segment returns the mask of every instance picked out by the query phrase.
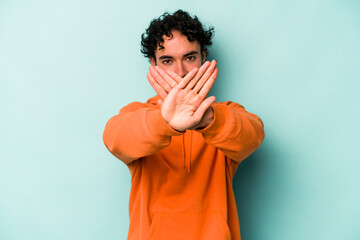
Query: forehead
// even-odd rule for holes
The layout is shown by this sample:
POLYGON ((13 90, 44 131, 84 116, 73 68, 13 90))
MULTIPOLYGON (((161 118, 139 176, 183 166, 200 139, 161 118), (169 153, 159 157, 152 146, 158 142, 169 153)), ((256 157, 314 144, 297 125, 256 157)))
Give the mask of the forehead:
POLYGON ((192 51, 197 51, 200 55, 200 45, 198 41, 194 41, 190 42, 184 34, 183 36, 180 32, 176 31, 172 31, 172 38, 171 36, 169 37, 165 36, 163 37, 164 41, 161 45, 165 48, 159 49, 159 45, 155 52, 156 59, 157 58, 164 55, 175 57, 181 57, 186 54, 192 51))

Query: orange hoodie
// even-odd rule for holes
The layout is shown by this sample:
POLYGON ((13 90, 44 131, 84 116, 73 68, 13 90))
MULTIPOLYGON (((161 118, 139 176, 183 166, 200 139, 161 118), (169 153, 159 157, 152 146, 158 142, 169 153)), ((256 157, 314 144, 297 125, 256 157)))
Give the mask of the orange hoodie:
POLYGON ((232 180, 238 164, 259 147, 264 138, 263 124, 260 118, 253 114, 246 111, 241 105, 232 102, 216 103, 212 104, 214 115, 214 120, 209 126, 201 130, 189 130, 184 133, 172 129, 163 118, 160 111, 160 106, 156 103, 160 96, 156 96, 145 103, 134 102, 121 109, 119 114, 111 118, 106 125, 103 137, 104 143, 111 153, 127 164, 131 174, 131 187, 129 205, 130 222, 127 240, 240 240, 240 230, 235 199, 232 187, 232 180))

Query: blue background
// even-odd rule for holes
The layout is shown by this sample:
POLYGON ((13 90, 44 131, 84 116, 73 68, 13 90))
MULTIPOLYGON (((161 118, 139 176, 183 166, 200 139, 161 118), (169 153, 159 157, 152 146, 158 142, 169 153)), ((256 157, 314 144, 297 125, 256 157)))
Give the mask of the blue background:
POLYGON ((118 1, 82 0, 76 1, 0 0, 0 240, 47 239, 126 239, 128 224, 128 201, 130 186, 130 174, 126 166, 107 151, 102 141, 102 133, 107 120, 130 101, 144 101, 155 94, 146 79, 149 63, 140 52, 140 36, 153 18, 163 13, 181 8, 197 15, 204 24, 215 26, 215 36, 209 57, 217 59, 220 73, 212 92, 219 101, 230 100, 238 102, 261 117, 265 125, 266 137, 261 147, 239 166, 234 183, 243 240, 277 240, 360 239, 360 171, 359 130, 360 2, 347 0, 289 1, 284 0, 226 1, 118 1))

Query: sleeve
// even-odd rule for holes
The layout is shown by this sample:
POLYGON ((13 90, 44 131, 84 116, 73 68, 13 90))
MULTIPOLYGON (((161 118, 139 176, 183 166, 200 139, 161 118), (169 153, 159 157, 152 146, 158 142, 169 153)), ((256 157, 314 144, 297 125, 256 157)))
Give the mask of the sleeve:
POLYGON ((239 163, 256 150, 261 144, 265 136, 263 123, 261 119, 254 114, 247 112, 243 106, 233 102, 228 101, 223 103, 215 103, 211 105, 214 112, 214 119, 210 125, 203 129, 197 131, 201 132, 206 142, 222 150, 225 155, 237 163, 239 163))
POLYGON ((137 102, 133 102, 120 110, 119 114, 115 115, 107 122, 103 135, 103 140, 105 145, 110 152, 126 164, 128 164, 136 159, 153 154, 170 144, 171 138, 172 136, 184 134, 179 132, 170 127, 163 118, 159 109, 150 106, 154 104, 145 104, 137 102))

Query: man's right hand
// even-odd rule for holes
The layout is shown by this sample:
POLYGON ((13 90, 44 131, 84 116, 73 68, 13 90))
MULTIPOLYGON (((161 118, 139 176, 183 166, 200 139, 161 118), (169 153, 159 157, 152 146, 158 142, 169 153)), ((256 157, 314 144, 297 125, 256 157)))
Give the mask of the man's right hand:
POLYGON ((160 67, 150 67, 150 72, 147 76, 150 83, 154 89, 164 101, 161 107, 161 112, 166 122, 177 131, 184 131, 187 129, 195 129, 200 125, 204 128, 202 121, 205 113, 211 112, 210 105, 215 102, 215 97, 213 96, 206 98, 207 95, 216 79, 218 71, 215 59, 211 62, 205 62, 199 69, 195 68, 182 78, 172 72, 165 73, 160 67))

